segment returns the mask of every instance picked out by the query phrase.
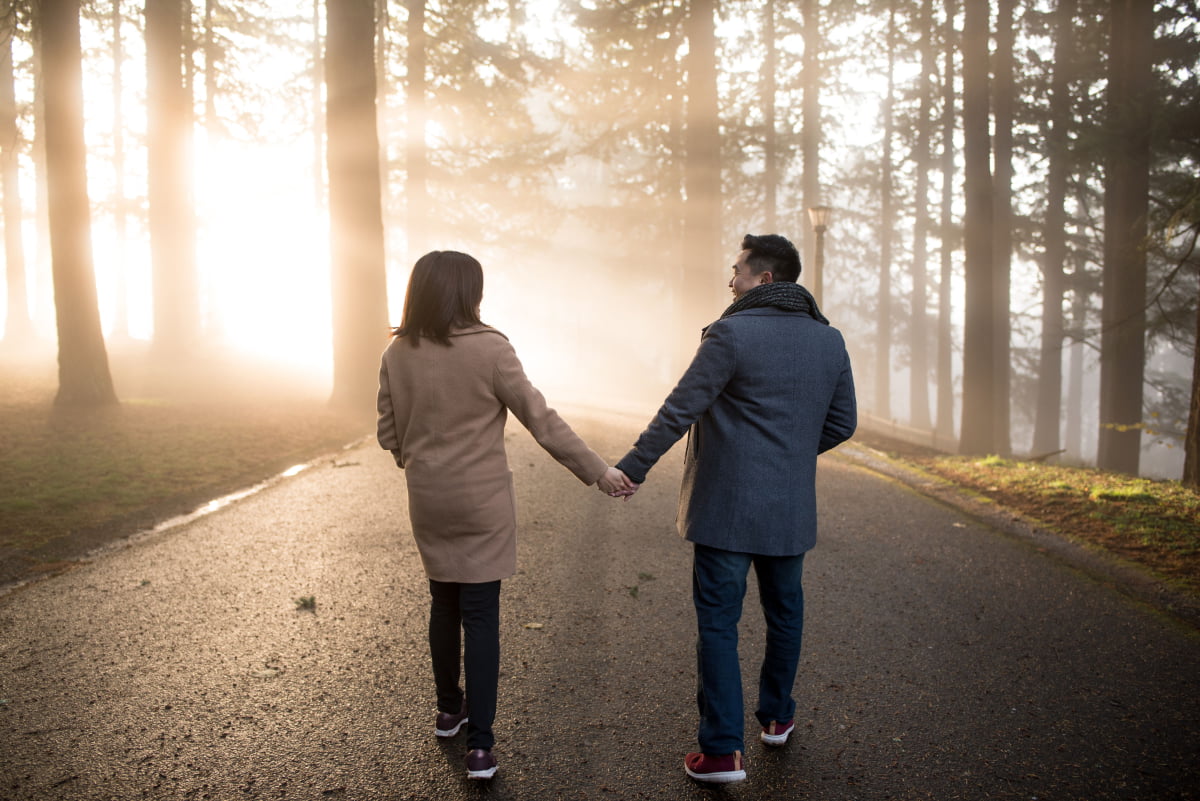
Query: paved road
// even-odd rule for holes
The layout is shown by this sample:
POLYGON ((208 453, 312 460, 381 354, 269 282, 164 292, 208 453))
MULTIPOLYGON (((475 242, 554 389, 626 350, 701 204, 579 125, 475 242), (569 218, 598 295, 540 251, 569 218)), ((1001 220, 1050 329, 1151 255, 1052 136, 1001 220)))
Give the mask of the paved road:
MULTIPOLYGON (((520 504, 521 570, 503 590, 503 646, 497 778, 489 783, 467 782, 461 768, 462 741, 436 741, 425 642, 426 585, 407 527, 403 482, 387 455, 367 442, 196 522, 136 540, 68 573, 0 597, 0 799, 701 799, 1192 799, 1200 782, 1200 638, 1026 543, 836 455, 821 458, 821 541, 807 563, 808 616, 804 657, 797 683, 798 731, 784 749, 748 745, 749 781, 717 791, 685 778, 680 760, 694 745, 694 660, 688 549, 672 529, 681 450, 673 451, 634 500, 620 504, 578 484, 517 429, 509 439, 520 504), (315 612, 295 608, 302 595, 316 598, 315 612)), ((609 418, 576 426, 605 455, 619 456, 642 422, 609 418)), ((747 676, 762 635, 761 616, 749 606, 742 631, 747 676)))

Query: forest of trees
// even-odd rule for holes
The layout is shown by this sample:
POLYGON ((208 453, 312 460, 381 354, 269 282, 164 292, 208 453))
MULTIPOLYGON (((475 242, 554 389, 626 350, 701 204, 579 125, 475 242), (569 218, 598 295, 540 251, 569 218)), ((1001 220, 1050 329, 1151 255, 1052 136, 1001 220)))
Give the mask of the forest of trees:
POLYGON ((379 351, 413 259, 430 248, 459 248, 483 257, 491 295, 518 307, 496 325, 537 331, 562 377, 606 383, 609 397, 659 393, 729 298, 724 284, 741 234, 778 231, 803 248, 804 275, 851 346, 863 416, 925 432, 970 454, 1019 454, 1200 481, 1200 253, 1200 0, 722 0, 0 0, 0 142, 5 266, 4 345, 57 340, 61 404, 115 404, 106 344, 130 337, 131 303, 151 305, 151 360, 178 365, 216 340, 222 291, 202 245, 223 235, 203 214, 239 188, 208 181, 230 143, 291 146, 322 225, 334 401, 369 404, 379 351), (820 275, 808 208, 831 206, 820 275), (629 342, 625 354, 600 354, 588 342, 601 328, 629 342), (148 272, 131 267, 144 249, 148 272))

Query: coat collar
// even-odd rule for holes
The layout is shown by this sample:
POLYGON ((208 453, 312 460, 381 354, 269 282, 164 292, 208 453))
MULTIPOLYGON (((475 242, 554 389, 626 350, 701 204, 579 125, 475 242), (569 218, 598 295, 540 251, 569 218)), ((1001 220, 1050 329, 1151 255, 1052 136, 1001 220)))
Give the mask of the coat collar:
POLYGON ((494 333, 506 339, 508 338, 500 331, 490 326, 482 324, 475 324, 465 327, 452 329, 448 335, 453 338, 454 337, 466 336, 474 334, 485 333, 494 333))

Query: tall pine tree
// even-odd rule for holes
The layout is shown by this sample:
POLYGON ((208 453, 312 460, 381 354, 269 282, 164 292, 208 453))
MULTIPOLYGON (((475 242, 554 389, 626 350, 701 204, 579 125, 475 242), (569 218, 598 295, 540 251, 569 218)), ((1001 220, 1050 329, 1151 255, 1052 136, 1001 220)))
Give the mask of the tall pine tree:
POLYGON ((1147 231, 1150 161, 1150 122, 1153 118, 1152 51, 1154 36, 1153 5, 1142 0, 1112 0, 1110 7, 1110 41, 1107 100, 1108 112, 1104 217, 1104 273, 1100 365, 1100 426, 1097 465, 1103 468, 1137 475, 1140 457, 1145 353, 1146 307, 1146 257, 1143 245, 1147 231))
POLYGON ((45 84, 45 139, 50 238, 59 347, 59 385, 54 404, 62 406, 103 406, 117 403, 100 322, 91 241, 91 216, 87 185, 86 151, 84 132, 82 70, 79 13, 79 0, 42 0, 36 21, 40 28, 43 53, 42 71, 45 84))

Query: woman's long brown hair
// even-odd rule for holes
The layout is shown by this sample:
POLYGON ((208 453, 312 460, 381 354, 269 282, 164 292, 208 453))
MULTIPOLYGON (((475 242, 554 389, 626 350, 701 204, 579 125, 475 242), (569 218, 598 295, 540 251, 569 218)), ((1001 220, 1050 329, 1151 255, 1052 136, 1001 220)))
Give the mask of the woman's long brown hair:
POLYGON ((479 312, 483 288, 483 275, 480 263, 470 255, 454 251, 432 251, 419 258, 413 268, 407 288, 401 324, 392 331, 395 337, 406 337, 415 348, 423 336, 445 345, 450 345, 449 333, 451 329, 480 323, 479 312))

